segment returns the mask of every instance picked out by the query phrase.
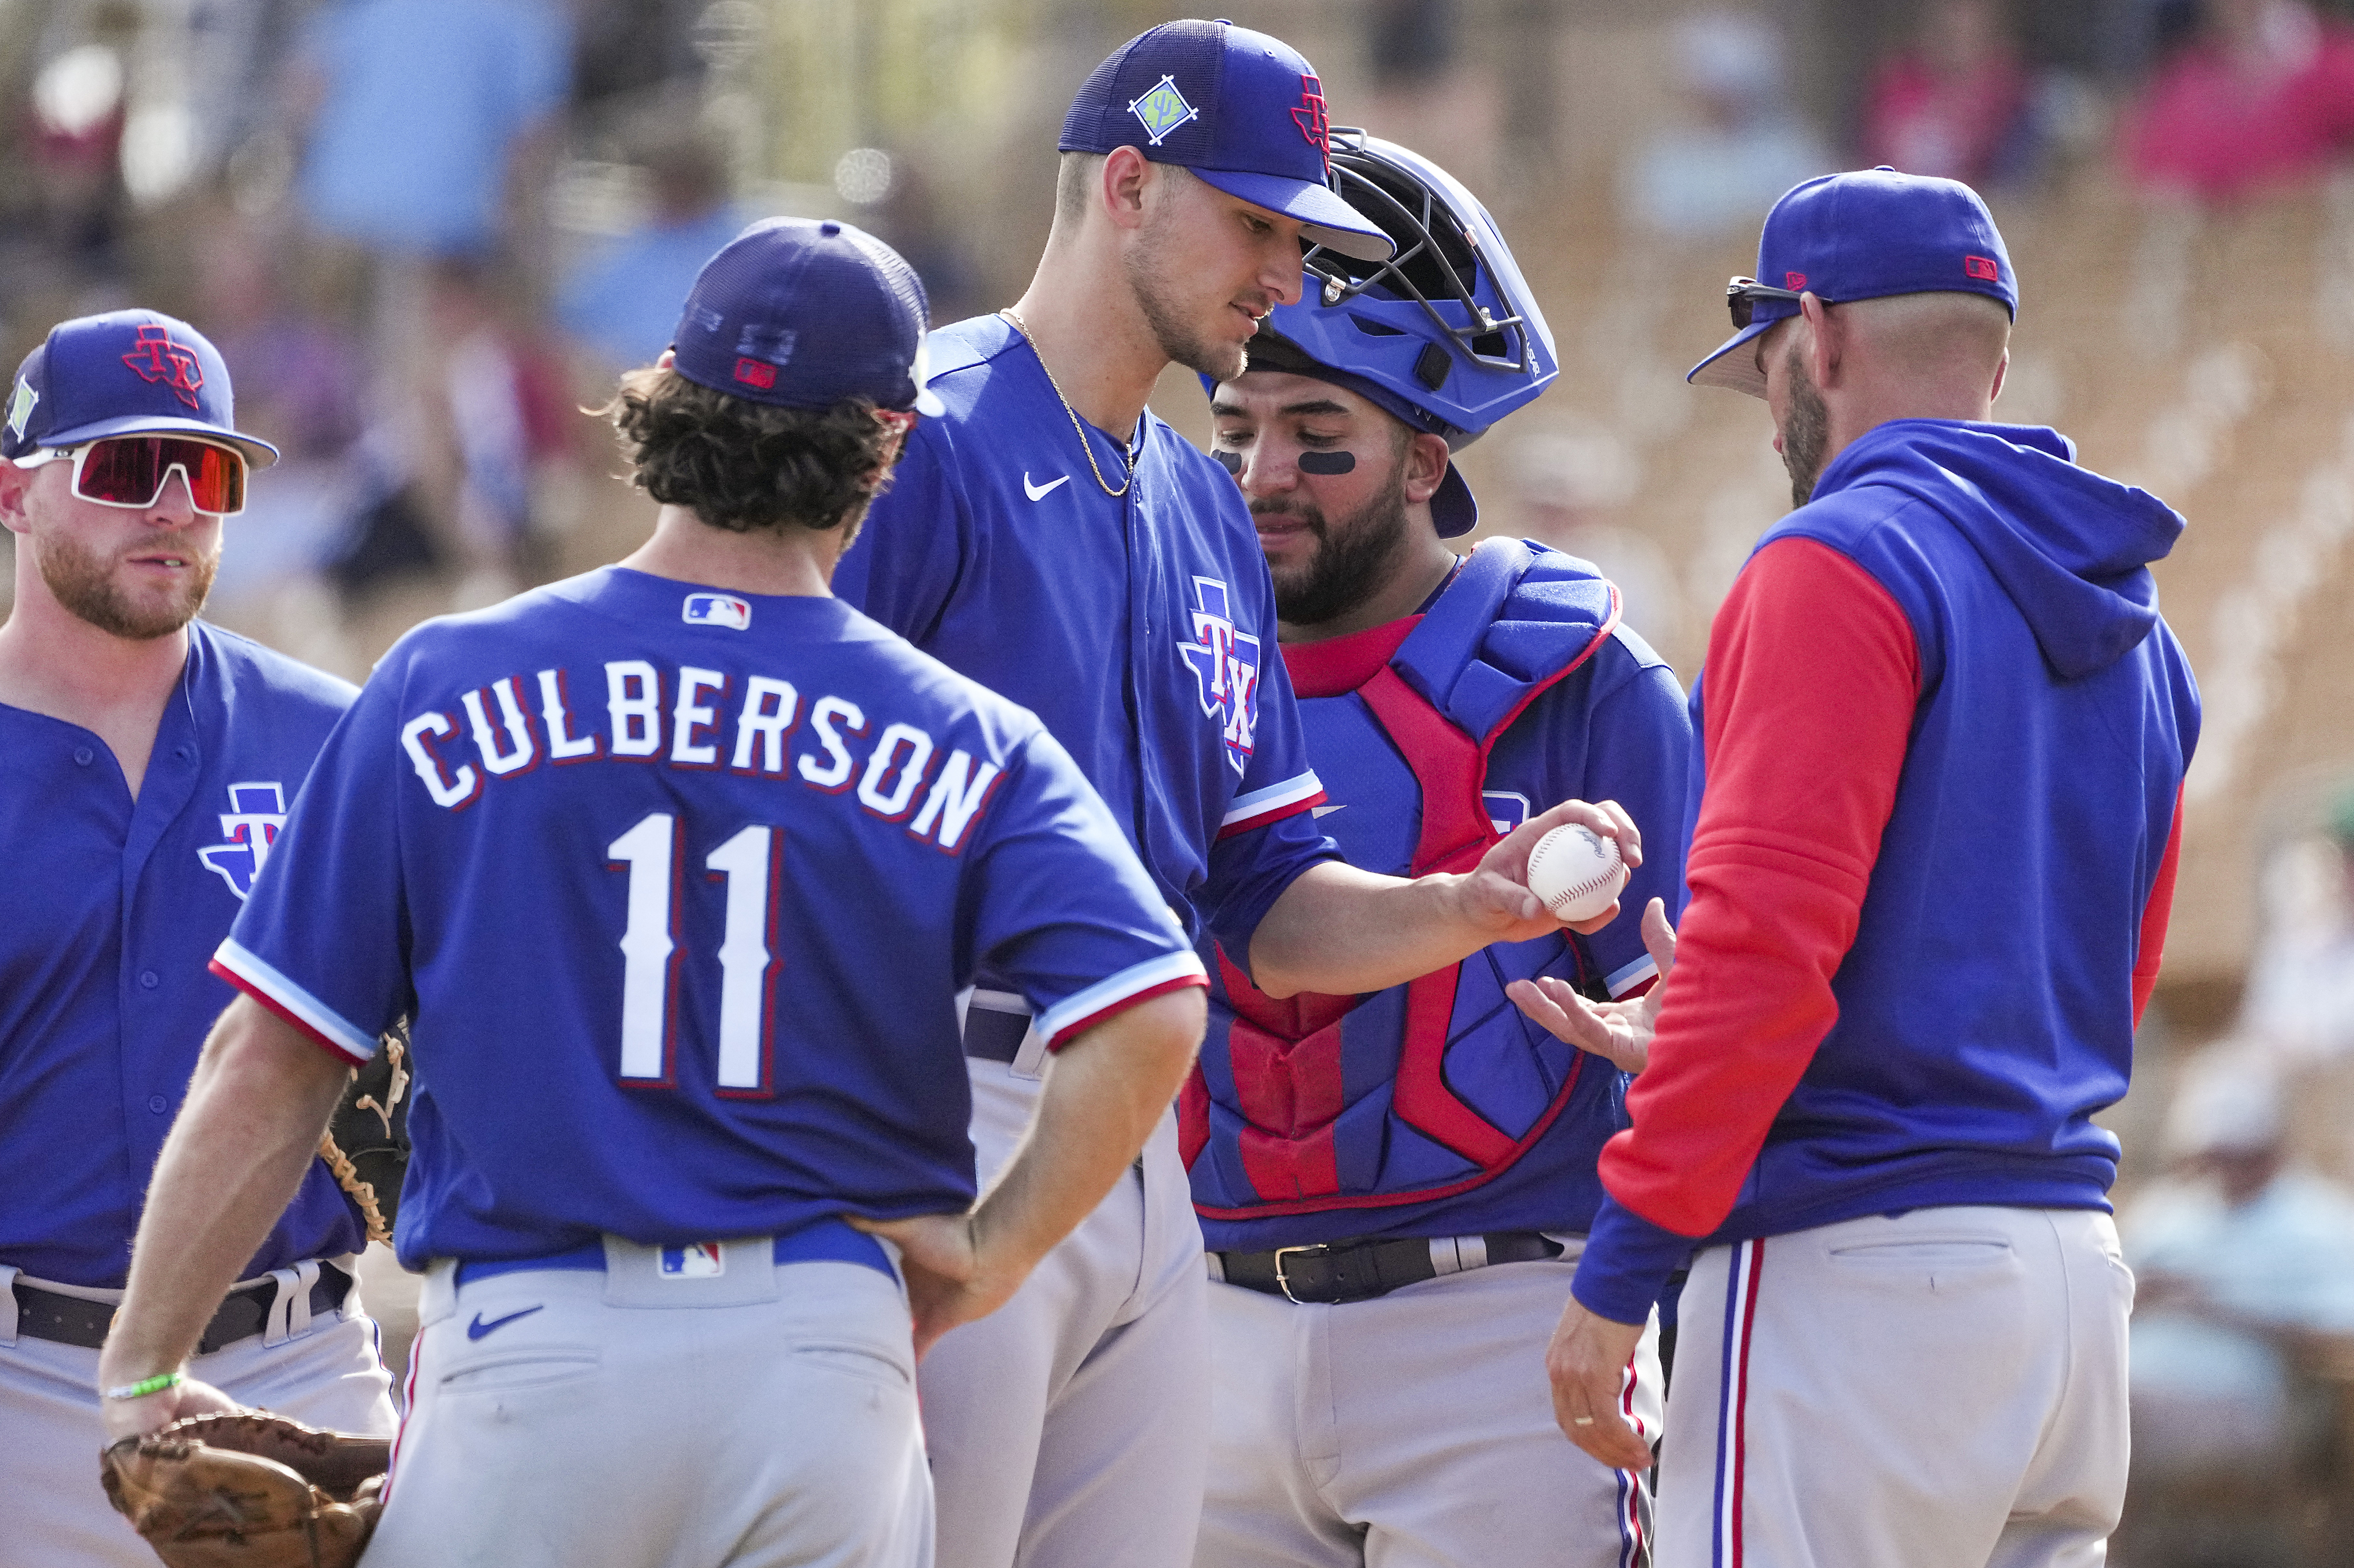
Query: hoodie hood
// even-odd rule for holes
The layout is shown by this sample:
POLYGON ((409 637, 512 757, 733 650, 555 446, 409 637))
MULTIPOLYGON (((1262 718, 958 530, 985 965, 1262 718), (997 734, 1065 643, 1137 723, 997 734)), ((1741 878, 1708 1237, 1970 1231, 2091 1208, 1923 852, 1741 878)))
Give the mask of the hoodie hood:
POLYGON ((1851 444, 1824 471, 1813 495, 1817 503, 1850 488, 1885 485, 1925 503, 1950 520, 1965 535, 2027 621, 2046 661, 2065 679, 2078 679, 2106 667, 2141 642, 2158 620, 2157 588, 2147 564, 2166 556, 2186 524, 2180 515, 2156 496, 2076 466, 2073 442, 2047 428, 1916 419, 1881 424, 1851 444))

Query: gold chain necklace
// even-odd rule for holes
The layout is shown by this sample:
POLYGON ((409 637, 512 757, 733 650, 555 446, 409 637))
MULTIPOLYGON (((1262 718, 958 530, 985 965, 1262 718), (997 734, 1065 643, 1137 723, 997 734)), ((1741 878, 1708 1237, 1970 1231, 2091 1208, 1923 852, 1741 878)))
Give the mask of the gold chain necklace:
POLYGON ((1001 310, 998 313, 1014 326, 1032 349, 1071 422, 1098 486, 1106 494, 1114 498, 1123 497, 1133 485, 1135 457, 1132 451, 1123 443, 1123 456, 1127 465, 1127 482, 1117 491, 1105 481, 1092 451, 1092 444, 1079 418, 1060 387, 1020 315, 1011 306, 1001 310))

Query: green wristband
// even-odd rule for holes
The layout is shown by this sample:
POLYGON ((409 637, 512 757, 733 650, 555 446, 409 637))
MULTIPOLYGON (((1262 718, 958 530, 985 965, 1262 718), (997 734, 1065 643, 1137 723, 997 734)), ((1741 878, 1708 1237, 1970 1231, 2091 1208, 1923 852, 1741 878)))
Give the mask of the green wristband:
POLYGON ((131 1383, 103 1390, 105 1399, 119 1401, 136 1399, 162 1392, 181 1384, 186 1379, 181 1372, 174 1371, 162 1373, 131 1383))

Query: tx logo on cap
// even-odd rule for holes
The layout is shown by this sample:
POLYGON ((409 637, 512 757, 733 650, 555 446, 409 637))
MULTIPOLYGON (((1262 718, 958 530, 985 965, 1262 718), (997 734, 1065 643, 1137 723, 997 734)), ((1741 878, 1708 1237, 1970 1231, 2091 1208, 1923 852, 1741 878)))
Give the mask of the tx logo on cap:
POLYGON ((1199 115, 1199 111, 1191 105, 1173 83, 1173 75, 1164 75, 1159 83, 1140 99, 1131 102, 1129 107, 1148 132, 1150 146, 1160 146, 1167 136, 1199 115))
POLYGON ((1323 156, 1328 175, 1330 171, 1330 143, 1326 101, 1320 90, 1320 81, 1315 75, 1302 73, 1301 106, 1290 111, 1291 116, 1299 125, 1306 140, 1319 148, 1323 156))
POLYGON ((146 382, 166 385, 179 400, 192 409, 200 408, 196 393, 205 383, 195 351, 172 340, 165 327, 151 323, 137 327, 133 351, 122 356, 122 362, 146 382))

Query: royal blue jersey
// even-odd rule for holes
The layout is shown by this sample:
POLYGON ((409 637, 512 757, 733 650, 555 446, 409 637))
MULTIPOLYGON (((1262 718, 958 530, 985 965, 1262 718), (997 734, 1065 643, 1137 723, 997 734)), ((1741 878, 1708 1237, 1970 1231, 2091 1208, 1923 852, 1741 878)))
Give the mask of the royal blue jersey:
MULTIPOLYGON (((197 621, 178 687, 165 706, 136 800, 106 743, 87 728, 0 705, 0 840, 12 858, 11 893, 0 902, 0 1261, 34 1277, 87 1287, 121 1288, 149 1178, 211 1026, 235 993, 207 970, 207 960, 228 929, 320 746, 355 694, 348 684, 197 621)), ((294 1200, 240 1277, 359 1250, 365 1240, 359 1218, 323 1166, 314 1161, 294 1200)))
POLYGON ((1087 461, 1117 486, 1128 469, 1119 443, 1071 417, 1025 340, 1000 317, 961 322, 929 337, 930 386, 948 411, 917 425, 895 477, 835 577, 836 591, 949 665, 1034 710, 1102 794, 1171 906, 1197 935, 1204 924, 1245 963, 1257 923, 1294 876, 1333 852, 1307 813, 1321 798, 1277 645, 1272 588, 1255 529, 1232 477, 1148 410, 1138 424, 1134 473, 1123 496, 1108 495, 1087 461))
POLYGON ((1157 991, 1201 982, 1202 969, 1097 798, 1035 718, 922 656, 837 599, 725 593, 612 567, 416 630, 386 657, 325 749, 217 968, 328 1048, 363 1059, 387 1022, 411 1013, 419 1084, 409 1122, 415 1148, 395 1237, 403 1262, 542 1256, 614 1233, 648 1245, 790 1231, 832 1213, 888 1218, 964 1208, 975 1191, 956 998, 981 964, 1028 999, 1052 1043, 1157 991))
POLYGON ((1552 1037, 1503 995, 1511 980, 1550 973, 1599 998, 1638 991, 1657 972, 1639 935, 1640 910, 1653 895, 1680 911, 1691 731, 1682 693, 1667 663, 1620 621, 1617 593, 1589 564, 1522 540, 1490 539, 1416 615, 1344 637, 1285 648, 1313 761, 1331 798, 1320 819, 1353 866, 1391 875, 1416 874, 1435 813, 1424 775, 1446 789, 1474 790, 1495 834, 1568 799, 1618 801, 1643 832, 1644 859, 1621 895, 1622 916, 1600 932, 1495 945, 1462 963, 1428 1027, 1446 1087, 1496 1133, 1494 1151, 1458 1139, 1398 1087, 1418 1013, 1405 985, 1306 1015, 1305 1036, 1275 1054, 1216 987, 1197 1097, 1188 1095, 1189 1161, 1205 1238, 1211 1249, 1250 1251, 1359 1236, 1441 1236, 1518 1230, 1585 1231, 1604 1196, 1595 1164, 1605 1140, 1625 1127, 1625 1074, 1552 1037), (1463 761, 1451 762, 1437 740, 1455 743, 1463 761), (1474 743, 1493 737, 1482 767, 1474 743))

